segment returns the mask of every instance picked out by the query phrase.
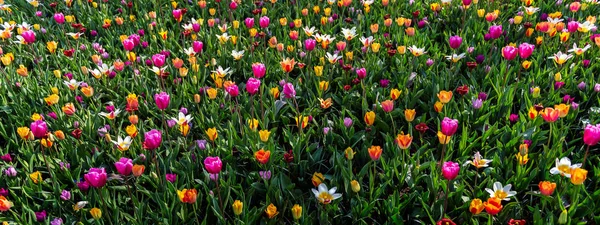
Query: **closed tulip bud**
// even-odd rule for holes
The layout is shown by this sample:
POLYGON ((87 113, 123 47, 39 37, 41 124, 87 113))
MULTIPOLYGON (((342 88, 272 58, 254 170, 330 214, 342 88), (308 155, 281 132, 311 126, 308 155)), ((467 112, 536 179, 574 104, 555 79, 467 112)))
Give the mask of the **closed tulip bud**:
POLYGON ((345 149, 345 155, 348 160, 353 160, 355 152, 354 154, 354 152, 352 148, 350 147, 349 147, 345 149))
POLYGON ((199 94, 195 94, 194 97, 194 102, 196 103, 200 103, 201 100, 201 96, 199 94))
POLYGON ((568 220, 568 212, 565 208, 565 210, 563 210, 559 216, 558 223, 559 224, 566 224, 568 220))
POLYGON ((98 220, 99 219, 102 217, 102 211, 98 208, 92 208, 90 211, 90 213, 94 219, 98 220))
POLYGON ((232 206, 233 208, 234 214, 237 216, 241 215, 243 210, 243 203, 241 201, 237 200, 235 200, 232 206))
POLYGON ((406 122, 411 122, 415 119, 416 111, 417 110, 411 109, 405 109, 404 113, 405 117, 405 119, 408 121, 406 122))
POLYGON ((300 205, 296 204, 292 207, 291 211, 292 211, 293 218, 296 220, 299 220, 301 218, 302 214, 302 207, 300 205))
POLYGON ((132 170, 132 172, 135 177, 139 177, 140 176, 144 173, 145 167, 144 165, 139 165, 135 164, 137 165, 133 165, 132 170))
POLYGON ((361 189, 360 184, 358 181, 354 180, 353 180, 350 182, 351 186, 353 192, 358 193, 360 190, 361 189))

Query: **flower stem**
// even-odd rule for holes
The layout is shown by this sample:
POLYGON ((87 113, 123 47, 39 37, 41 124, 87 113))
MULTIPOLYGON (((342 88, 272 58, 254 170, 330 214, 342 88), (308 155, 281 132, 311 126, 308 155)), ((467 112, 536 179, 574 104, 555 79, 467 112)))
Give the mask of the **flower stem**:
POLYGON ((582 167, 585 167, 586 161, 589 151, 590 145, 587 145, 586 151, 584 157, 582 165, 582 167))

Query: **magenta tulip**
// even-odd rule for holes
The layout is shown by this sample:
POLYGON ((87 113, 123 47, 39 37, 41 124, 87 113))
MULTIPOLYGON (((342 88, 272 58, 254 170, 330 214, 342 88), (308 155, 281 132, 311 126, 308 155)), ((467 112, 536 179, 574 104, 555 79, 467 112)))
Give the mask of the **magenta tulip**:
POLYGON ((146 133, 145 133, 144 137, 143 148, 149 150, 154 150, 160 147, 162 140, 162 135, 161 131, 155 130, 157 129, 152 129, 152 130, 146 133))
POLYGON ((365 68, 359 68, 361 69, 357 69, 356 72, 357 75, 359 79, 364 79, 366 76, 367 72, 365 68))
POLYGON ((533 52, 535 48, 535 46, 531 44, 527 43, 523 43, 519 45, 518 52, 519 56, 523 59, 527 59, 533 52))
POLYGON ((154 66, 158 67, 162 67, 165 63, 166 59, 165 55, 161 54, 156 54, 151 57, 153 62, 154 66))
POLYGON ((55 13, 53 17, 56 23, 57 22, 59 24, 63 24, 65 22, 65 18, 63 13, 55 13))
POLYGON ((238 5, 237 2, 233 1, 231 1, 230 5, 229 3, 229 7, 232 11, 233 10, 237 9, 238 5))
POLYGON ((126 176, 130 175, 132 171, 133 163, 132 159, 122 157, 119 161, 114 163, 115 166, 117 171, 121 174, 125 176, 126 176))
POLYGON ((490 33, 491 38, 495 39, 499 38, 502 34, 503 33, 502 26, 500 25, 493 25, 495 26, 490 26, 489 30, 488 28, 489 35, 490 33))
POLYGON ((170 97, 167 93, 163 92, 154 95, 154 99, 157 106, 160 110, 165 110, 168 106, 170 101, 170 97))
POLYGON ((511 60, 515 59, 518 54, 518 49, 515 47, 511 46, 507 46, 502 48, 502 56, 507 60, 511 60))
POLYGON ((259 26, 262 28, 267 28, 269 26, 270 20, 268 16, 264 16, 259 19, 259 26))
POLYGON ((125 50, 129 51, 133 50, 134 46, 135 48, 135 44, 134 40, 128 38, 123 40, 122 44, 125 50))
POLYGON ((570 21, 567 25, 567 29, 570 33, 574 33, 578 31, 579 26, 579 22, 574 20, 572 21, 570 21))
POLYGON ((21 36, 25 42, 25 43, 30 44, 36 41, 36 37, 35 33, 31 30, 27 30, 22 33, 21 36))
POLYGON ((249 94, 253 95, 258 91, 261 84, 261 81, 257 79, 253 78, 249 78, 246 85, 246 90, 249 94))
POLYGON ((451 36, 449 39, 449 44, 452 49, 458 49, 462 43, 463 40, 462 39, 460 36, 456 35, 457 36, 451 36))
POLYGON ((283 87, 283 92, 286 98, 294 98, 296 94, 296 92, 292 83, 286 83, 283 87))
POLYGON ((203 47, 203 42, 199 41, 194 41, 192 46, 195 53, 198 53, 202 51, 203 47))
POLYGON ((208 173, 213 174, 219 174, 222 168, 222 162, 220 158, 218 157, 207 157, 204 161, 204 166, 208 173))
POLYGON ((254 18, 246 18, 244 21, 245 25, 248 29, 252 28, 254 25, 254 18))
POLYGON ((596 145, 599 141, 600 143, 600 124, 594 125, 596 126, 588 124, 584 130, 583 139, 583 140, 586 145, 591 146, 596 145))
POLYGON ((237 97, 239 94, 239 89, 237 85, 235 84, 233 84, 225 88, 226 92, 232 97, 237 97))
POLYGON ((446 162, 445 161, 442 167, 442 175, 448 180, 452 180, 456 178, 459 173, 460 169, 459 164, 455 162, 449 161, 446 162))
POLYGON ((260 63, 253 63, 252 65, 252 69, 254 77, 258 79, 263 78, 266 73, 266 66, 264 64, 260 63))
POLYGON ((307 51, 311 51, 314 50, 314 49, 316 45, 316 40, 312 39, 306 39, 304 42, 305 48, 307 51))
POLYGON ((40 138, 45 137, 48 132, 48 128, 46 122, 42 120, 38 120, 33 122, 30 124, 30 129, 33 134, 35 138, 40 138))
POLYGON ((446 117, 442 120, 441 125, 441 131, 444 135, 449 136, 451 136, 456 133, 458 126, 458 120, 454 119, 451 119, 447 117, 446 117))
POLYGON ((84 178, 92 187, 99 188, 103 187, 106 184, 107 180, 107 174, 104 168, 91 168, 88 173, 84 175, 84 178))

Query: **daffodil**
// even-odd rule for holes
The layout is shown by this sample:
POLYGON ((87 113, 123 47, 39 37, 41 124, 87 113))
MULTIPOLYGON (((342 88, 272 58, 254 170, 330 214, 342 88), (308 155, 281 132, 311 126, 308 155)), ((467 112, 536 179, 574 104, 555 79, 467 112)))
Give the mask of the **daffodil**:
POLYGON ((499 182, 495 182, 493 185, 493 190, 488 188, 484 189, 490 194, 490 198, 497 198, 502 200, 509 201, 512 196, 516 195, 517 192, 513 191, 510 190, 512 186, 511 184, 504 186, 499 182))
POLYGON ((324 183, 320 183, 318 187, 318 190, 313 188, 312 191, 319 202, 323 204, 328 204, 342 196, 342 194, 336 193, 337 187, 332 187, 334 188, 328 189, 327 187, 324 183))

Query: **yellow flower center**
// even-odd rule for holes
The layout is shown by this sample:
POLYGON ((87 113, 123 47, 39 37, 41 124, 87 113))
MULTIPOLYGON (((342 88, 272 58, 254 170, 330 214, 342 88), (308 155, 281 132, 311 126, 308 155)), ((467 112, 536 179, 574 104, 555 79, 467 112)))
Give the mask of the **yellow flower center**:
POLYGON ((507 193, 502 190, 496 190, 494 194, 496 198, 501 199, 503 199, 507 197, 508 195, 507 193))
POLYGON ((570 173, 571 168, 567 165, 560 165, 559 164, 558 169, 561 173, 561 175, 567 174, 571 174, 570 173))
POLYGON ((333 196, 327 192, 321 192, 318 197, 319 201, 324 204, 328 204, 333 200, 333 196))

